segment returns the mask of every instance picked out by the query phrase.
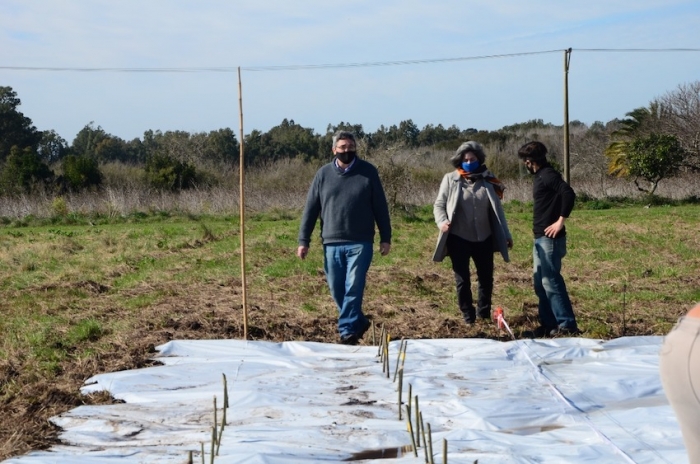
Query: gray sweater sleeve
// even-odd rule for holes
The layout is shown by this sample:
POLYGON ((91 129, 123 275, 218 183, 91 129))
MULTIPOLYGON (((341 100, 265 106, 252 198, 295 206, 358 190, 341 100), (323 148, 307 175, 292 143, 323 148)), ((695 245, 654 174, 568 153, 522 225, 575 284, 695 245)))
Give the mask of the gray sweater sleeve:
POLYGON ((374 180, 373 191, 373 196, 372 200, 373 204, 373 209, 375 213, 375 219, 379 232, 380 238, 380 242, 385 243, 391 243, 392 233, 390 215, 385 193, 379 177, 378 172, 374 180))
POLYGON ((307 195, 306 203, 302 217, 298 239, 299 245, 309 247, 311 240, 311 234, 312 234, 321 211, 321 205, 319 187, 320 174, 318 172, 313 180, 307 195))

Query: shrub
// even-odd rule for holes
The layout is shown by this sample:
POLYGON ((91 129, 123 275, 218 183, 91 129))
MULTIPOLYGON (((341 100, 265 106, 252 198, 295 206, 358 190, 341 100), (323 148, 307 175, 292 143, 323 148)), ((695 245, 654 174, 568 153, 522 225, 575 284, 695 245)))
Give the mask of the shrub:
POLYGON ((39 155, 31 148, 27 148, 20 150, 17 146, 13 146, 7 159, 4 167, 0 175, 0 188, 7 193, 26 192, 31 192, 38 184, 45 183, 53 178, 54 174, 45 163, 41 161, 39 155))
POLYGON ((86 156, 82 156, 68 155, 63 162, 63 177, 69 188, 73 190, 82 190, 92 186, 99 186, 102 182, 103 176, 99 169, 97 160, 86 156))
POLYGON ((179 161, 167 155, 154 155, 148 161, 146 165, 146 176, 148 181, 151 186, 160 190, 167 190, 176 191, 190 188, 194 186, 196 181, 196 172, 195 167, 185 162, 179 161))

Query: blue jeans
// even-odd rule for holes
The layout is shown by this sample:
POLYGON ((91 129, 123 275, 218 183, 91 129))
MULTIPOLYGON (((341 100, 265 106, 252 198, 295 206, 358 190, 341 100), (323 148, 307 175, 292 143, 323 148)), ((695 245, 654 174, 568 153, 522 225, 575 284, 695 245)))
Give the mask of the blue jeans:
POLYGON ((331 295, 339 310, 338 329, 340 336, 344 337, 360 333, 368 322, 362 311, 362 303, 366 280, 366 276, 373 257, 373 244, 369 241, 359 243, 345 243, 324 245, 324 268, 331 295))
POLYGON ((551 329, 559 327, 574 330, 578 328, 564 280, 561 274, 561 262, 566 253, 566 236, 553 238, 543 236, 535 239, 533 250, 533 272, 534 288, 539 300, 538 306, 540 322, 544 328, 551 329))

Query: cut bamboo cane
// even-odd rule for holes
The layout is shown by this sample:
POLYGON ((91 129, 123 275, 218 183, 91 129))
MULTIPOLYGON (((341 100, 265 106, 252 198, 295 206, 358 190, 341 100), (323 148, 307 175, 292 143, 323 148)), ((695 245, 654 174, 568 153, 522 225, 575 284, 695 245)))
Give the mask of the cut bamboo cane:
POLYGON ((417 448, 416 442, 412 425, 411 420, 410 407, 409 409, 408 405, 406 406, 407 410, 407 427, 411 438, 413 451, 415 457, 418 457, 417 448))
POLYGON ((402 420, 402 394, 403 376, 403 372, 402 369, 399 373, 398 394, 398 404, 399 420, 402 420))
POLYGON ((212 426, 212 437, 210 455, 210 464, 214 464, 215 454, 215 444, 217 436, 216 435, 216 428, 212 426))
POLYGON ((417 446, 420 447, 421 445, 420 435, 421 427, 419 406, 419 402, 418 395, 416 395, 415 398, 415 410, 416 434, 416 438, 417 446))
POLYGON ((217 398, 215 395, 213 398, 213 405, 214 409, 213 416, 213 433, 214 445, 218 436, 217 431, 217 426, 218 428, 217 419, 217 398))
POLYGON ((428 443, 426 435, 426 429, 423 420, 422 412, 419 413, 420 419, 420 425, 422 433, 424 446, 425 462, 427 464, 429 464, 428 449, 428 443))
POLYGON ((224 410, 228 408, 229 406, 229 400, 227 384, 227 379, 225 374, 222 374, 223 378, 224 396, 224 410))
POLYGON ((434 464, 433 445, 432 440, 432 436, 431 427, 430 423, 427 423, 428 438, 429 450, 430 464, 434 464))
POLYGON ((405 340, 405 339, 402 338, 401 340, 398 354, 395 368, 393 381, 395 382, 400 365, 401 358, 403 353, 403 348, 405 340))

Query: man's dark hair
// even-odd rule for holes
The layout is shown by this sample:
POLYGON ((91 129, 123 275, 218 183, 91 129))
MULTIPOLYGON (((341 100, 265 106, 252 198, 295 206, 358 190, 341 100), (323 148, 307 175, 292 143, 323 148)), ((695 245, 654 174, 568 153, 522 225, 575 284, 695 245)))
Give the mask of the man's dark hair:
POLYGON ((533 141, 527 143, 521 147, 518 151, 518 157, 522 160, 531 160, 539 165, 543 165, 547 163, 547 150, 546 146, 542 143, 537 141, 533 141))
POLYGON ((332 147, 335 148, 339 140, 350 140, 354 143, 356 143, 355 137, 353 133, 348 131, 340 130, 333 135, 332 142, 332 147))

